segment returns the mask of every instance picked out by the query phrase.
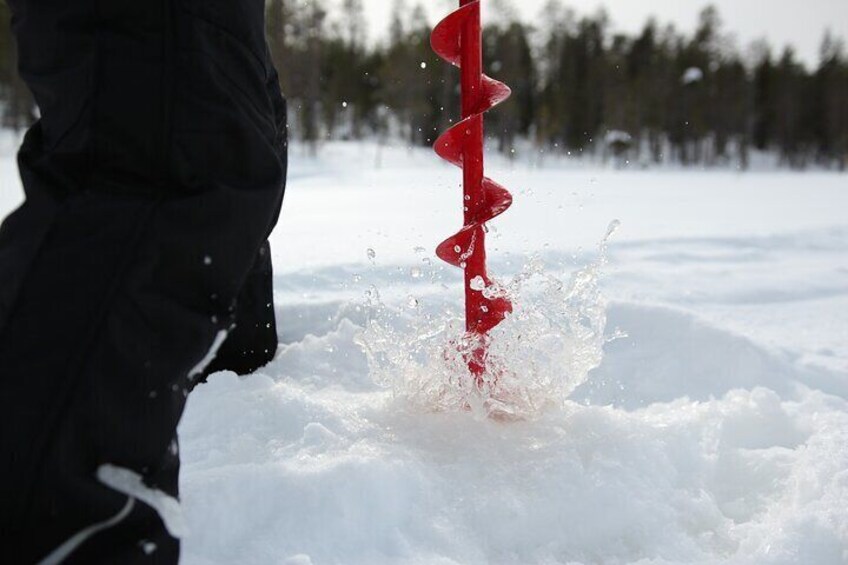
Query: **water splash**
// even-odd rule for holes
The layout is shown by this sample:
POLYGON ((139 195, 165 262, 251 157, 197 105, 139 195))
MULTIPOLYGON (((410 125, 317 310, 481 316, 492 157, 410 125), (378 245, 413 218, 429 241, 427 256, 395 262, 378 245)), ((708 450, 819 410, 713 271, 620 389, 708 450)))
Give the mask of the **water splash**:
POLYGON ((444 411, 470 410, 479 418, 532 419, 550 409, 563 406, 571 393, 587 379, 589 372, 601 363, 606 336, 606 303, 600 290, 600 279, 607 260, 607 244, 620 224, 614 221, 600 245, 597 259, 564 280, 549 272, 540 258, 534 258, 507 284, 492 283, 480 289, 489 298, 506 297, 518 307, 488 338, 466 334, 463 313, 444 311, 433 314, 424 309, 392 308, 383 303, 375 288, 366 296, 371 315, 357 341, 367 357, 372 377, 380 385, 391 389, 396 397, 425 410, 444 411), (479 382, 468 370, 467 359, 471 353, 480 349, 480 339, 487 339, 486 371, 479 382))

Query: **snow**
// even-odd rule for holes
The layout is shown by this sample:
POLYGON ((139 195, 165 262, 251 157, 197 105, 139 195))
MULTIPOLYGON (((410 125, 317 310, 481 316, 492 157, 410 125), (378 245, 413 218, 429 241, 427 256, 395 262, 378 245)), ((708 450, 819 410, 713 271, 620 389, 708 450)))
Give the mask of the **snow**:
POLYGON ((704 73, 700 68, 696 67, 689 67, 684 73, 681 79, 683 84, 687 85, 695 83, 702 81, 704 77, 704 73))
POLYGON ((215 359, 220 349, 223 345, 229 333, 227 330, 220 330, 217 334, 215 339, 210 349, 204 357, 188 374, 188 378, 193 380, 204 372, 215 359))
POLYGON ((109 464, 99 466, 97 476, 100 481, 111 488, 128 496, 132 499, 141 501, 157 511, 170 535, 177 537, 183 537, 186 531, 181 506, 177 500, 161 491, 146 486, 143 477, 131 470, 109 464))
POLYGON ((629 145, 632 141, 632 136, 627 132, 620 130, 612 130, 605 133, 604 140, 607 145, 610 146, 617 144, 629 145))
MULTIPOLYGON (((447 333, 436 331, 461 309, 460 274, 434 258, 435 245, 459 227, 462 204, 458 172, 426 151, 362 144, 327 144, 315 160, 295 146, 283 215, 271 241, 276 265, 275 302, 283 344, 273 364, 246 379, 220 373, 192 393, 180 430, 182 468, 183 562, 190 565, 237 563, 335 564, 634 563, 848 564, 848 228, 846 176, 828 173, 607 170, 583 161, 490 158, 488 174, 515 192, 515 207, 493 223, 489 241, 492 273, 505 284, 532 271, 515 304, 529 325, 537 314, 560 306, 544 336, 557 335, 570 359, 558 373, 526 347, 523 376, 557 383, 543 390, 555 403, 536 403, 515 421, 485 419, 479 410, 448 409, 409 390, 445 368, 436 354, 447 333), (622 222, 601 257, 600 243, 612 221, 622 222), (568 326, 574 312, 590 313, 591 323, 568 326), (391 353, 391 359, 369 359, 362 348, 391 353)), ((10 149, 0 149, 0 210, 10 210, 20 198, 10 149)))

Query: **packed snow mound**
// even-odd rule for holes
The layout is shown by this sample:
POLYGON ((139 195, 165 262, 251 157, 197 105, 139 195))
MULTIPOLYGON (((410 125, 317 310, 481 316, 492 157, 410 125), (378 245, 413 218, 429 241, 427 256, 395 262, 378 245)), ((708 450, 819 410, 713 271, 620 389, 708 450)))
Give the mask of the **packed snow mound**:
POLYGON ((635 409, 659 402, 672 402, 681 398, 704 401, 720 397, 735 389, 766 388, 784 397, 791 394, 802 384, 848 399, 848 378, 818 367, 799 364, 794 356, 782 351, 769 351, 746 338, 718 328, 680 310, 627 303, 619 303, 610 308, 607 322, 611 327, 620 328, 625 335, 607 344, 604 362, 595 372, 592 378, 571 396, 572 400, 635 409))
POLYGON ((807 387, 805 370, 783 356, 673 309, 623 303, 610 306, 609 319, 629 335, 607 345, 607 357, 572 401, 535 419, 507 424, 475 418, 472 413, 424 411, 370 381, 367 360, 355 343, 363 328, 345 319, 323 337, 310 336, 284 347, 276 361, 261 374, 242 379, 230 374, 218 374, 192 395, 180 430, 183 443, 183 501, 191 531, 183 541, 186 564, 263 563, 365 564, 586 563, 841 563, 848 559, 848 407, 846 398, 807 387))

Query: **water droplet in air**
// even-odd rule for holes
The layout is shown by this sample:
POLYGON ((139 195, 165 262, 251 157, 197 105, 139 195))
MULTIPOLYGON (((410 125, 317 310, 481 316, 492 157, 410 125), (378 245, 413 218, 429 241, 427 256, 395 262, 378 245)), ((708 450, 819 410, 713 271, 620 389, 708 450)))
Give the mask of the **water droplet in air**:
POLYGON ((477 291, 483 291, 486 287, 485 281, 482 276, 477 276, 470 281, 469 286, 472 290, 477 291))
POLYGON ((212 264, 212 258, 208 255, 204 257, 203 261, 204 265, 209 266, 212 264))
POLYGON ((458 245, 457 244, 454 248, 454 252, 458 254, 461 253, 462 250, 460 246, 458 245))
POLYGON ((410 295, 407 300, 407 304, 409 308, 414 309, 418 308, 419 304, 419 302, 415 297, 410 295))
POLYGON ((376 252, 373 248, 368 248, 366 252, 368 259, 373 262, 375 260, 376 256, 376 252))
POLYGON ((380 294, 376 286, 371 285, 369 289, 365 291, 365 295, 370 301, 375 303, 379 303, 380 299, 380 294))
POLYGON ((608 228, 607 233, 605 237, 605 241, 610 239, 614 235, 621 225, 621 221, 616 219, 611 222, 608 228))
POLYGON ((410 274, 412 278, 417 279, 422 277, 422 273, 421 269, 417 267, 414 267, 410 269, 410 274))

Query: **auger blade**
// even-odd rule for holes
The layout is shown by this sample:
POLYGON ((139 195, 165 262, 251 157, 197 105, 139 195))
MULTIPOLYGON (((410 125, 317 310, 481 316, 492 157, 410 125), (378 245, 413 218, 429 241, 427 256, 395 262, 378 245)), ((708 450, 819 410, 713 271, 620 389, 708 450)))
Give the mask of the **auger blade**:
POLYGON ((487 274, 485 241, 486 235, 485 224, 506 211, 512 205, 512 196, 506 189, 494 181, 485 177, 483 153, 484 135, 483 114, 510 97, 511 91, 506 85, 482 73, 482 36, 480 18, 480 0, 461 0, 459 8, 436 25, 431 36, 432 49, 445 61, 460 68, 462 89, 462 120, 441 135, 435 143, 434 150, 443 159, 463 169, 463 203, 465 223, 462 229, 438 246, 436 255, 446 262, 465 271, 466 330, 479 346, 467 358, 469 370, 480 380, 485 372, 486 350, 489 340, 488 333, 504 320, 512 310, 512 305, 508 299, 491 292, 492 282, 487 274))

